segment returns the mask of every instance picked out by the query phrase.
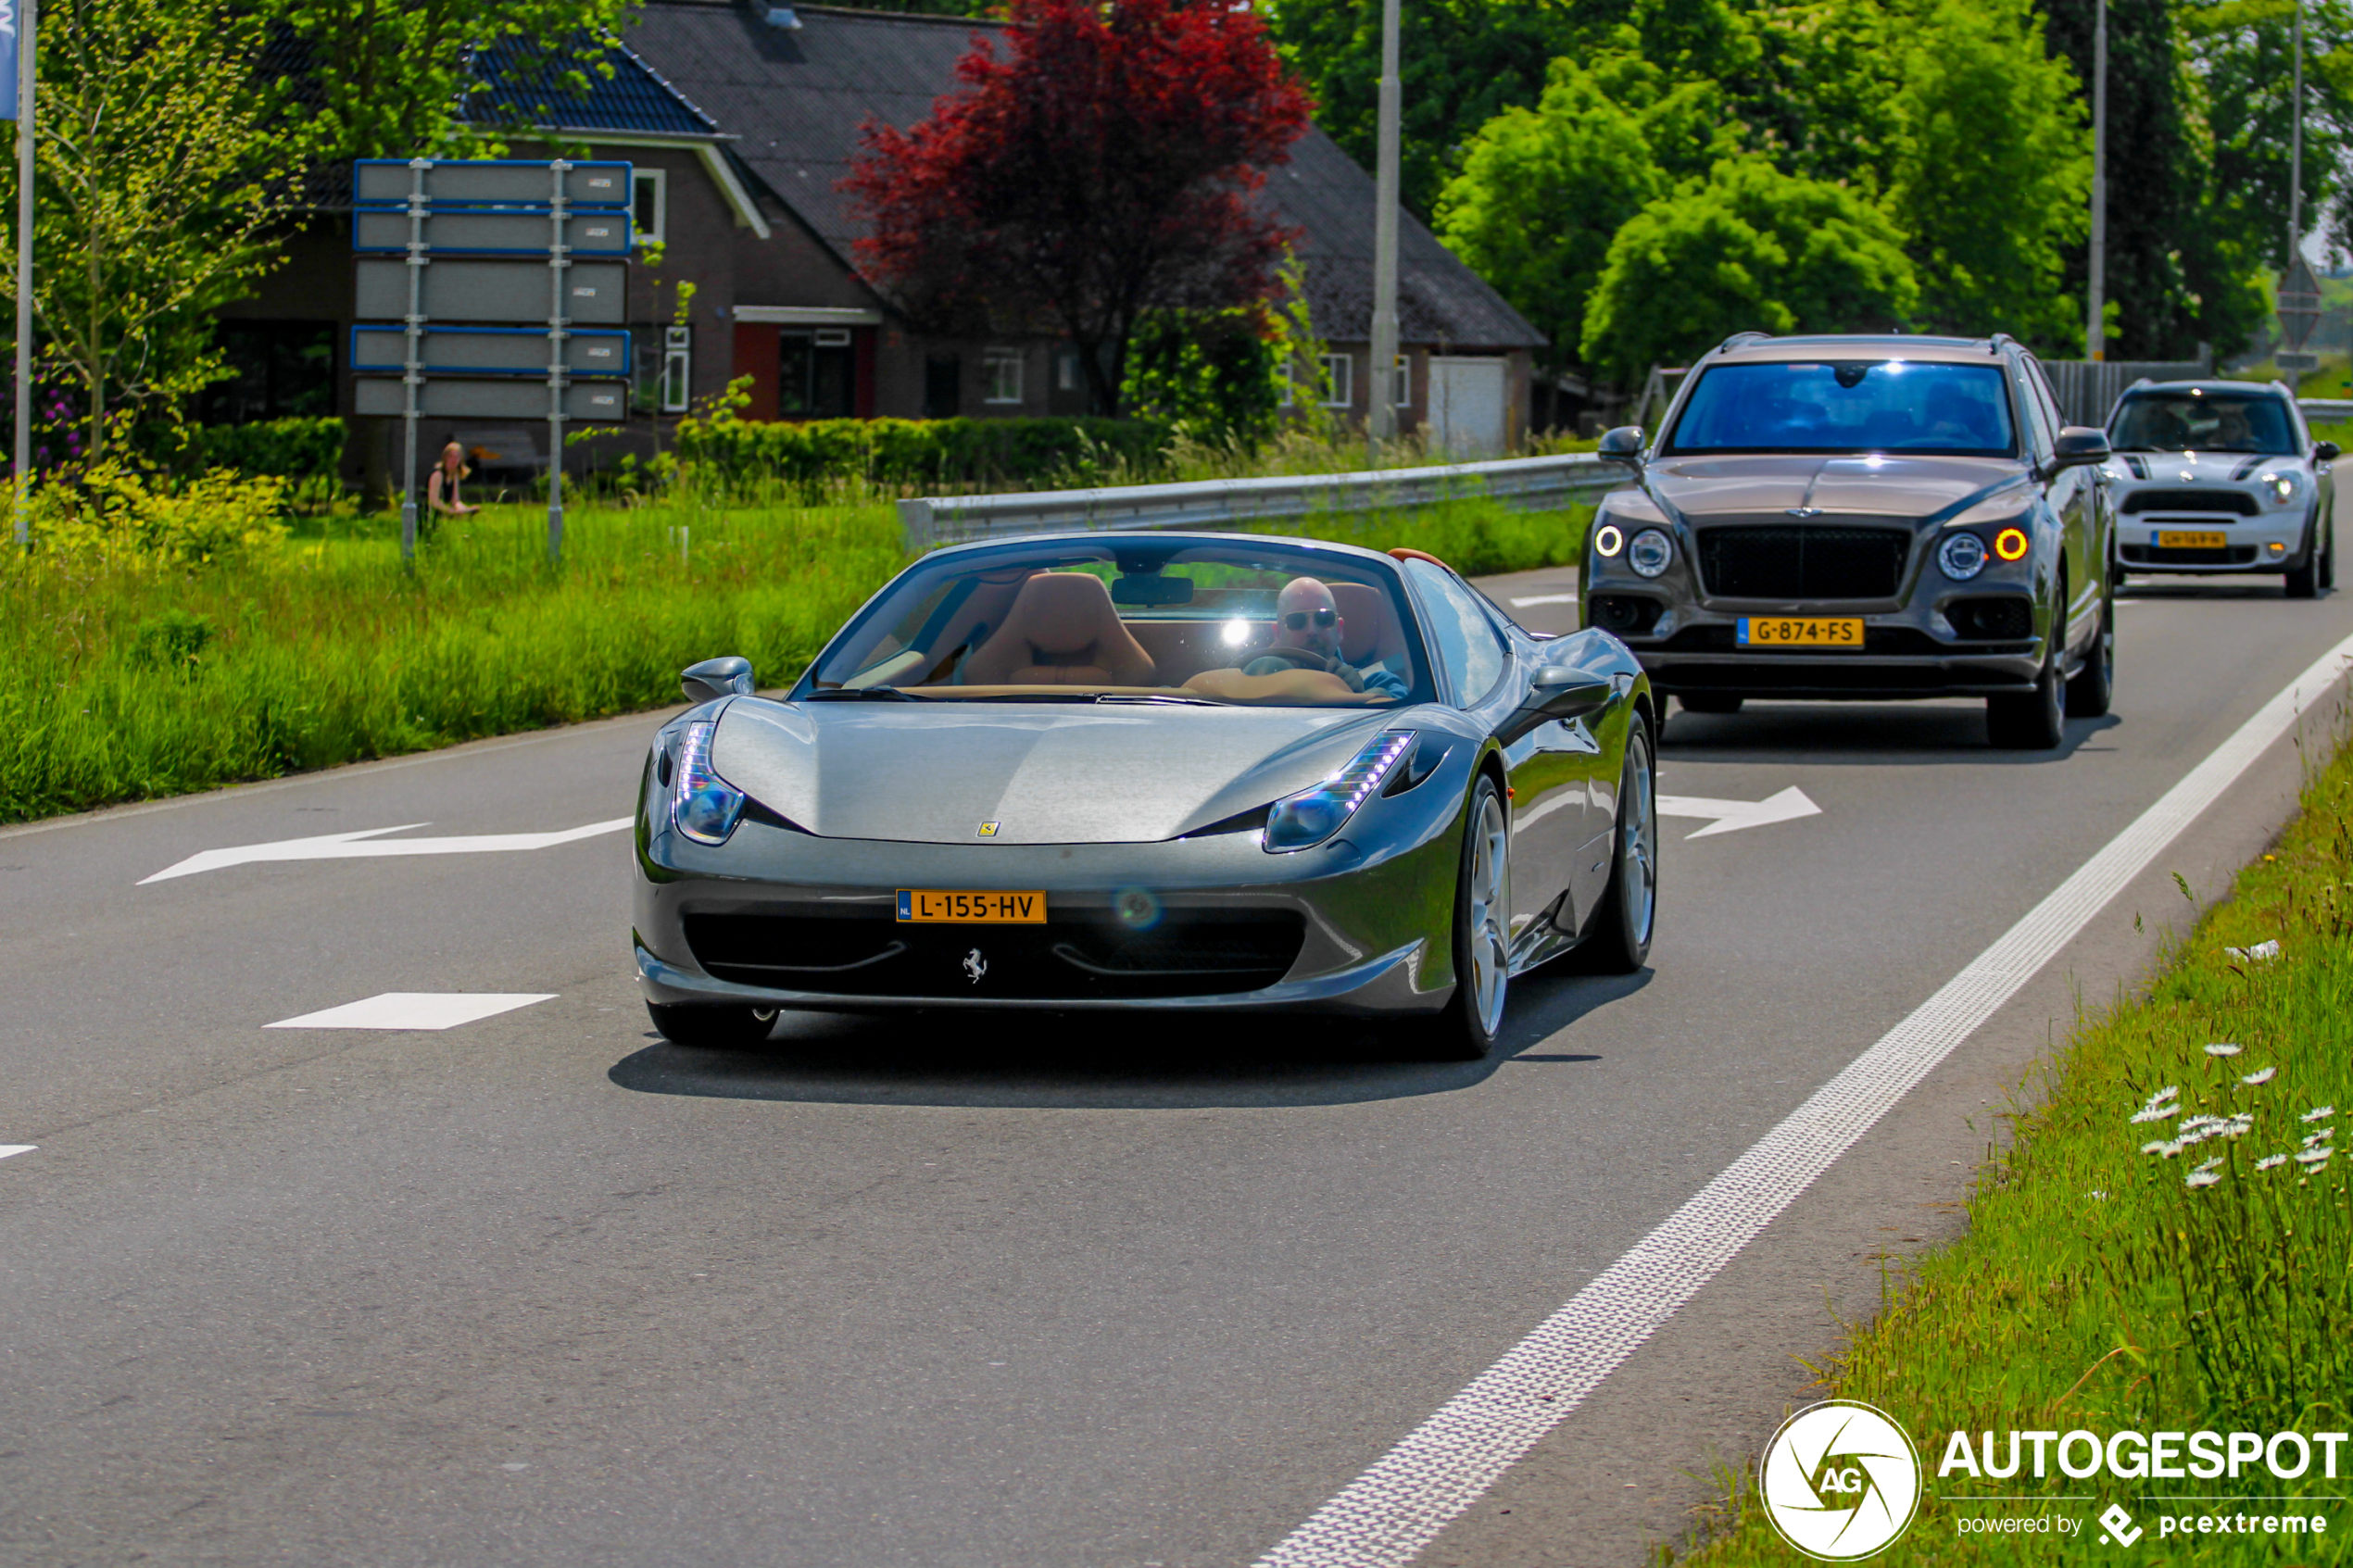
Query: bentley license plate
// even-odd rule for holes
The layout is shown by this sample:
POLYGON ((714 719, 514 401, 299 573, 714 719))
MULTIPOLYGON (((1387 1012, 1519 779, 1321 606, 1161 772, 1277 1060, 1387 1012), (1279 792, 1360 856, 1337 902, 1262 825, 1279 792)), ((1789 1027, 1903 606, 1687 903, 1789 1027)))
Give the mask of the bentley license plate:
POLYGON ((1791 618, 1743 617, 1736 621, 1736 644, 1740 646, 1819 646, 1862 648, 1865 643, 1865 623, 1861 618, 1791 618))
POLYGON ((984 891, 903 889, 898 891, 897 921, 900 922, 940 923, 1044 923, 1046 920, 1046 895, 1041 891, 984 891))
POLYGON ((2228 547, 2229 535, 2219 532, 2184 532, 2160 531, 2157 535, 2157 543, 2159 548, 2220 549, 2228 547))

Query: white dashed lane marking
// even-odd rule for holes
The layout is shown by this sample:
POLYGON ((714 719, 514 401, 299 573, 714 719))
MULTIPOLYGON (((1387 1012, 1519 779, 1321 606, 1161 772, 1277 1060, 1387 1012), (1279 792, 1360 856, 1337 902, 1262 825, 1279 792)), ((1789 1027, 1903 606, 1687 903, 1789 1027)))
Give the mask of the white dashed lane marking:
POLYGON ((1662 1223, 1260 1559, 1255 1568, 1403 1568, 1570 1413, 1881 1118, 2016 993, 2333 687, 2353 660, 2350 636, 2309 668, 1980 955, 1662 1223))
POLYGON ((409 1030, 441 1030, 474 1022, 552 998, 558 994, 426 993, 393 992, 268 1024, 269 1028, 409 1030))

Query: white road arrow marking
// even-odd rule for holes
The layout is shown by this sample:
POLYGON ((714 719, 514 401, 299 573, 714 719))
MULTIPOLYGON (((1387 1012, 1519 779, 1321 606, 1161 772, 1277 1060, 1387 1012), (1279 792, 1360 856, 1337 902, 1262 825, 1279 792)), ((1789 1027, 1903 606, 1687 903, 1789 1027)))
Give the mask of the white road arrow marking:
POLYGON ((1709 824, 1685 836, 1688 840, 1821 813, 1821 809, 1795 786, 1790 786, 1763 801, 1754 802, 1661 795, 1656 797, 1655 809, 1659 815, 1714 819, 1709 824))
POLYGON ((555 832, 389 840, 380 836, 429 824, 416 823, 348 833, 206 850, 142 880, 139 885, 238 865, 260 862, 519 851, 547 848, 629 828, 634 818, 623 818, 555 832))
POLYGON ((0 1160, 24 1153, 33 1151, 38 1146, 22 1145, 0 1145, 0 1160))
POLYGON ((558 994, 490 994, 384 993, 371 997, 264 1025, 269 1028, 409 1030, 445 1030, 553 998, 558 994))
POLYGON ((1510 603, 1516 608, 1556 604, 1572 604, 1577 602, 1578 596, 1575 593, 1544 595, 1511 598, 1510 603))

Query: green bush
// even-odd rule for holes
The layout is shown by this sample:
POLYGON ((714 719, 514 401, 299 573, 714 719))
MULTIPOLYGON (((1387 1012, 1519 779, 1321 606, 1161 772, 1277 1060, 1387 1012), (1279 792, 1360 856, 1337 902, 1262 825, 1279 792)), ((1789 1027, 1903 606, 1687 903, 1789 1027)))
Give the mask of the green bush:
POLYGON ((290 418, 235 425, 143 425, 134 432, 132 443, 142 456, 176 474, 194 474, 222 468, 248 476, 273 476, 296 483, 335 478, 346 442, 345 421, 335 418, 290 418))
POLYGON ((841 483, 893 489, 962 489, 1091 482, 1114 472, 1127 475, 1161 469, 1173 433, 1169 424, 1156 420, 1062 419, 836 420, 796 422, 745 420, 724 409, 714 416, 683 419, 676 433, 676 456, 736 491, 777 483, 800 488, 841 483))

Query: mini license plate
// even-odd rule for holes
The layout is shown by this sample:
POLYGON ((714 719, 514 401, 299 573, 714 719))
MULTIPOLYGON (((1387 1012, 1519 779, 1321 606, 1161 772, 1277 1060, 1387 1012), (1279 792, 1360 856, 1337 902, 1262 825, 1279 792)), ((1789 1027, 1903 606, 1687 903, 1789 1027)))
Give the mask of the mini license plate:
POLYGON ((1819 646, 1862 648, 1865 643, 1865 621, 1859 618, 1792 618, 1742 617, 1736 621, 1736 644, 1740 646, 1819 646))
POLYGON ((1044 923, 1046 920, 1046 894, 1041 891, 986 891, 901 889, 898 891, 897 921, 900 922, 933 923, 1044 923))
POLYGON ((2189 532, 2159 531, 2157 535, 2157 543, 2159 548, 2220 549, 2228 547, 2229 535, 2219 532, 2189 532))

